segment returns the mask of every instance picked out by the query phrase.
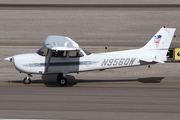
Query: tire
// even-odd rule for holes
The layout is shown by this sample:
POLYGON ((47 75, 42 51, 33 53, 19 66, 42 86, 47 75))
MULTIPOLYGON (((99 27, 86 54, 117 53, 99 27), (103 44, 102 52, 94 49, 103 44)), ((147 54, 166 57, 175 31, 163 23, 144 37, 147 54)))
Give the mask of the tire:
POLYGON ((24 84, 31 84, 31 79, 29 77, 28 80, 26 76, 23 81, 24 84))
POLYGON ((67 79, 63 77, 60 79, 58 79, 58 82, 60 86, 65 86, 67 83, 67 79))

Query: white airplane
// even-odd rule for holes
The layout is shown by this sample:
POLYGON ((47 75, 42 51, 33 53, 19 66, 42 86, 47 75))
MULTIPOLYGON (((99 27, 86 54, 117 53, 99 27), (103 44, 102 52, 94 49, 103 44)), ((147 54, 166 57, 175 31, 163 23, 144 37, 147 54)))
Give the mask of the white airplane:
POLYGON ((79 48, 79 45, 71 39, 67 37, 59 36, 48 36, 45 42, 45 46, 41 48, 35 53, 29 53, 11 56, 4 60, 12 62, 17 70, 21 73, 26 73, 27 77, 23 79, 24 84, 31 84, 31 74, 58 74, 57 77, 58 83, 61 85, 66 85, 68 81, 67 82, 66 75, 69 73, 77 73, 83 71, 98 70, 102 70, 112 68, 128 67, 131 66, 145 65, 157 63, 164 63, 167 59, 166 55, 170 45, 175 32, 176 28, 167 28, 163 27, 157 32, 145 46, 139 49, 112 52, 102 53, 91 53, 83 49, 79 48))

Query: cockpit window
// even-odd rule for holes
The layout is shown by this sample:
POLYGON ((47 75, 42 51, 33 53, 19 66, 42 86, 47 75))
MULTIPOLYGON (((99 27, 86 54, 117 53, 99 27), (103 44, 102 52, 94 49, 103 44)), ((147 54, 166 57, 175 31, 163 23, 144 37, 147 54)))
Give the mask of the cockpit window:
POLYGON ((52 57, 66 57, 67 56, 67 52, 65 51, 57 51, 53 50, 52 53, 52 57))
POLYGON ((88 51, 83 49, 83 51, 87 54, 85 55, 89 55, 92 54, 88 51))
POLYGON ((48 50, 48 48, 44 46, 43 47, 39 49, 36 53, 40 55, 41 56, 47 56, 48 50))
POLYGON ((70 58, 83 57, 84 55, 79 51, 69 51, 69 58, 70 58))

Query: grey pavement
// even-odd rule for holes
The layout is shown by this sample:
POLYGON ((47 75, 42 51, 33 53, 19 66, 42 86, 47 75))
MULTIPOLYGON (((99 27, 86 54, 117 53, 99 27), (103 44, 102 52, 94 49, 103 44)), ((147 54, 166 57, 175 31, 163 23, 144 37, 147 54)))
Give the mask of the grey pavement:
POLYGON ((139 44, 139 46, 144 45, 160 28, 164 26, 169 27, 173 27, 177 28, 176 34, 178 42, 180 34, 178 30, 180 27, 179 14, 180 14, 179 10, 160 10, 161 8, 154 11, 154 9, 149 10, 145 8, 141 11, 130 8, 123 10, 114 9, 100 10, 86 10, 82 9, 74 10, 1 10, 0 15, 0 43, 7 45, 9 44, 7 42, 15 41, 13 42, 16 46, 19 42, 19 46, 22 45, 22 41, 27 41, 27 43, 35 44, 37 39, 37 44, 44 43, 46 37, 50 35, 54 35, 67 36, 71 38, 81 45, 86 45, 87 42, 87 46, 93 45, 95 44, 91 44, 96 41, 98 45, 104 46, 108 44, 118 44, 118 47, 121 43, 124 45, 132 46, 139 44), (123 43, 129 41, 125 44, 123 43), (21 42, 17 41, 20 40, 21 42))
MULTIPOLYGON (((98 71, 84 72, 77 74, 68 74, 69 84, 65 87, 61 87, 57 84, 56 75, 48 76, 33 75, 31 85, 24 85, 22 81, 26 74, 19 74, 11 63, 3 60, 5 58, 16 54, 36 52, 43 44, 48 35, 59 35, 71 37, 83 48, 93 52, 104 52, 104 47, 107 46, 109 51, 137 48, 141 47, 163 26, 176 28, 177 42, 172 42, 172 47, 180 47, 179 42, 180 28, 179 13, 179 8, 174 9, 170 8, 163 8, 149 9, 145 8, 141 9, 136 8, 124 9, 80 9, 48 10, 0 10, 0 64, 0 118, 29 119, 33 118, 52 119, 63 119, 76 120, 83 119, 90 120, 118 120, 122 119, 129 120, 135 119, 136 120, 179 120, 180 116, 180 93, 180 81, 179 70, 180 72, 179 62, 173 63, 159 64, 151 65, 151 73, 148 73, 147 66, 132 67, 115 69, 111 69, 103 71, 98 71)), ((18 0, 17 3, 24 3, 31 4, 28 0, 18 0)), ((11 3, 14 1, 8 0, 6 1, 0 0, 0 3, 11 3)), ((145 1, 148 3, 158 3, 163 1, 145 1)), ((42 0, 36 1, 31 0, 36 3, 42 3, 42 0)), ((129 2, 132 5, 132 1, 127 0, 121 3, 129 2)), ((171 1, 174 4, 178 4, 178 1, 171 1)), ((169 3, 169 1, 165 0, 164 4, 169 3)), ((59 1, 53 0, 52 4, 59 1)), ((48 4, 49 2, 45 0, 44 3, 48 4)), ((137 0, 136 2, 142 2, 142 0, 137 0)), ((76 0, 77 3, 83 0, 76 0)), ((113 0, 114 4, 118 0, 113 0)), ((66 1, 61 0, 64 4, 66 1)), ((103 2, 108 4, 108 1, 103 2)), ((92 0, 92 3, 96 1, 92 0)))
POLYGON ((11 0, 0 0, 0 3, 3 4, 103 4, 101 3, 106 4, 179 4, 180 2, 177 0, 89 0, 91 1, 83 0, 50 0, 52 1, 46 0, 30 0, 32 1, 26 0, 15 0, 17 1, 11 0))
MULTIPOLYGON (((180 101, 179 103, 180 95, 179 96, 180 85, 179 76, 156 76, 152 77, 148 76, 133 77, 117 78, 116 79, 104 77, 100 77, 101 80, 95 79, 99 77, 98 76, 86 76, 86 79, 78 79, 74 81, 78 82, 72 86, 66 87, 61 87, 55 84, 55 80, 52 85, 46 81, 45 85, 42 80, 36 80, 30 85, 23 85, 19 78, 15 77, 13 79, 10 83, 4 79, 0 78, 0 114, 1 118, 16 118, 20 119, 24 118, 41 119, 84 119, 107 120, 111 119, 116 120, 122 119, 131 120, 133 119, 138 120, 170 120, 168 119, 178 120, 180 116, 180 107, 179 109, 180 101)), ((52 84, 52 79, 49 80, 52 84)))

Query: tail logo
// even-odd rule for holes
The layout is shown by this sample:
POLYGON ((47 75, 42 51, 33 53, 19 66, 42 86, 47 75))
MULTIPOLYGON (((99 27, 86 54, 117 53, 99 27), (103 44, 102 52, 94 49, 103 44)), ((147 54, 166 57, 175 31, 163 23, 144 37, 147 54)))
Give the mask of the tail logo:
POLYGON ((159 44, 162 37, 162 35, 155 35, 154 38, 154 43, 156 44, 156 48, 157 48, 159 44))

